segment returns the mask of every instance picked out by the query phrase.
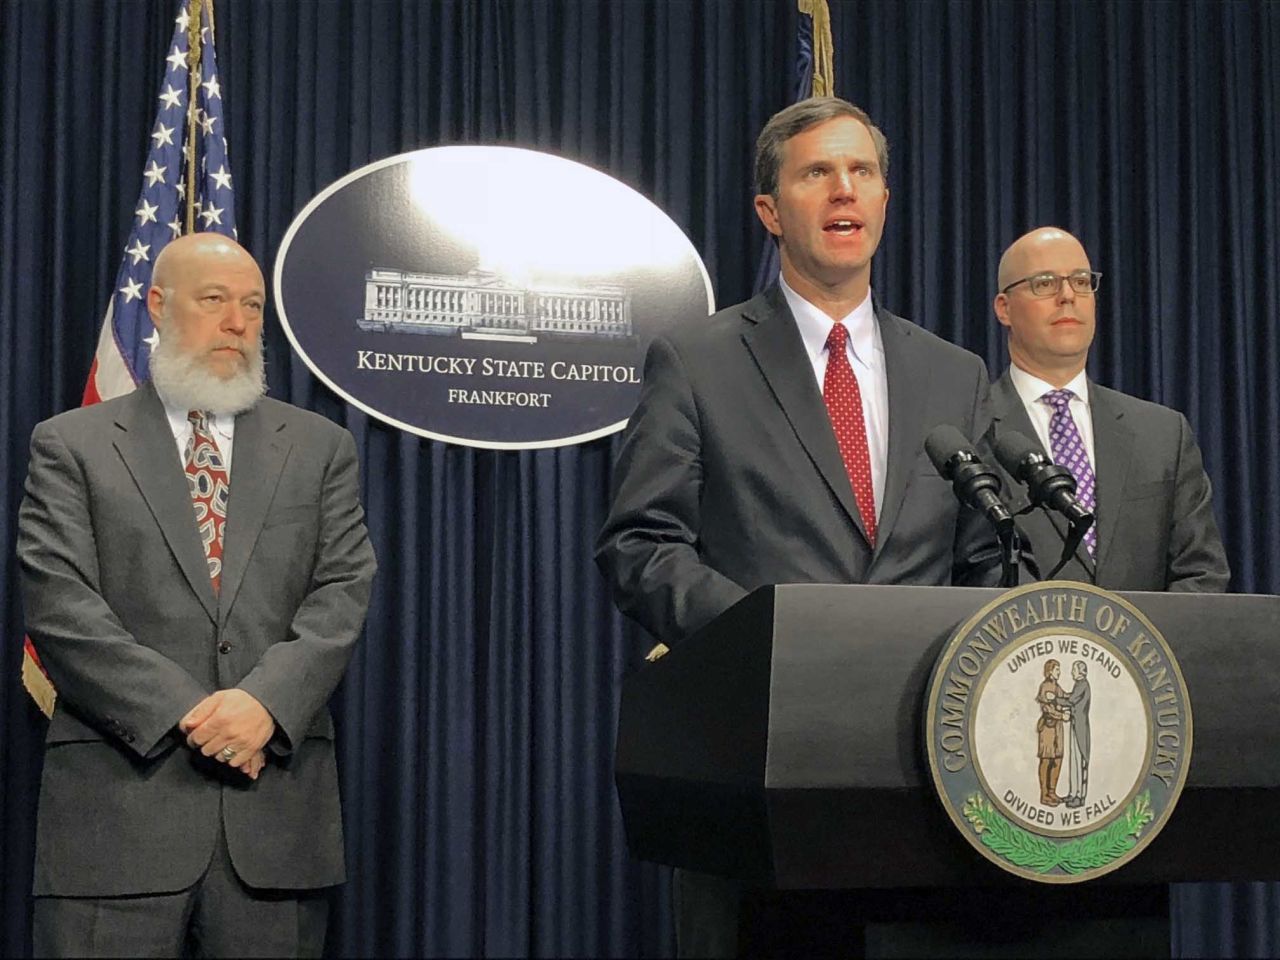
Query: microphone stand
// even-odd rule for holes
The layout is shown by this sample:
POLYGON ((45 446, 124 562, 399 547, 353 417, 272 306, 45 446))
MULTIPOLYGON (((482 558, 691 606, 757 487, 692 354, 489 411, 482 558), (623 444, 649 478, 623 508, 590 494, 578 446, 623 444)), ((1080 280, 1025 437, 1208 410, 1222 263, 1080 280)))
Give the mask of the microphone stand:
MULTIPOLYGON (((925 449, 933 465, 943 479, 951 481, 954 494, 961 504, 984 515, 996 530, 1002 570, 1001 585, 1005 588, 1017 587, 1019 580, 1020 541, 1014 519, 998 495, 1002 485, 998 475, 980 460, 962 433, 955 427, 944 424, 934 428, 925 440, 925 449)), ((990 563, 992 550, 985 550, 967 562, 973 567, 990 563)))
POLYGON ((1021 550, 1020 538, 1015 523, 1011 520, 1006 524, 996 524, 996 531, 1000 546, 1002 570, 1001 587, 1007 589, 1019 586, 1019 558, 1021 550))
MULTIPOLYGON (((1064 547, 1060 559, 1056 565, 1044 579, 1051 580, 1056 576, 1076 552, 1082 542, 1085 535, 1095 522, 1095 518, 1092 513, 1088 513, 1076 521, 1070 521, 1067 533, 1064 537, 1064 547)), ((1082 562, 1092 579, 1096 582, 1096 563, 1092 569, 1082 562)))

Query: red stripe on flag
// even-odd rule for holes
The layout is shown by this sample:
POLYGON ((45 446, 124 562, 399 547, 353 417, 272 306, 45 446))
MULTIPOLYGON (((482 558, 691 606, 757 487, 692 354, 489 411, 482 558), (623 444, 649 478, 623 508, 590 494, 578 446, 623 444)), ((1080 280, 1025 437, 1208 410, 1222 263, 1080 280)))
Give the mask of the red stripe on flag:
POLYGON ((102 400, 97 388, 96 377, 98 366, 98 360, 95 356, 86 384, 82 398, 82 406, 86 406, 98 403, 102 400))

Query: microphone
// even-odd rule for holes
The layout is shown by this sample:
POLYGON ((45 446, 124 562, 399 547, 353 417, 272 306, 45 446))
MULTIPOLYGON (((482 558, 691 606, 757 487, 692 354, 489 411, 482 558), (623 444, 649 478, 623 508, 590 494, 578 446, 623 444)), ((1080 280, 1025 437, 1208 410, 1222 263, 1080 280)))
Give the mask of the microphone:
POLYGON ((1095 517, 1076 500, 1077 481, 1067 467, 1056 464, 1042 453, 1039 447, 1022 434, 1015 431, 1004 431, 994 446, 996 458, 1009 474, 1027 487, 1030 501, 1035 506, 1047 507, 1065 516, 1072 526, 1087 530, 1095 517))
POLYGON ((934 467, 944 479, 952 482, 954 493, 961 502, 984 514, 1000 532, 1013 529, 1013 517, 1000 498, 1001 482, 997 473, 981 461, 961 431, 949 424, 942 424, 932 429, 925 442, 925 449, 934 467))

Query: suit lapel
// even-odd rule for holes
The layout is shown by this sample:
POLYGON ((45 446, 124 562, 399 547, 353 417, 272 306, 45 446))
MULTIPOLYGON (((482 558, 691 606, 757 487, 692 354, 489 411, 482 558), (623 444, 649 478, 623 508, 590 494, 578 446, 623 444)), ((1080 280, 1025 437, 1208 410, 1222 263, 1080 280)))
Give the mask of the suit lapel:
MULTIPOLYGON (((1001 430, 1019 432, 1029 439, 1048 457, 1048 452, 1044 450, 1034 426, 1007 371, 991 387, 991 414, 997 437, 1001 430)), ((1030 503, 1026 487, 1011 477, 1012 489, 1008 490, 1010 512, 1018 513, 1025 509, 1030 503)))
POLYGON ((928 372, 920 368, 909 341, 913 333, 906 323, 882 308, 876 308, 876 315, 885 355, 888 396, 888 452, 883 502, 880 512, 876 554, 888 540, 904 499, 916 461, 923 447, 923 428, 926 410, 926 395, 918 386, 928 382, 928 372))
POLYGON ((780 287, 776 285, 744 306, 744 315, 749 322, 743 339, 800 442, 849 518, 866 540, 866 534, 823 399, 815 381, 813 368, 780 287))
POLYGON ((1110 402, 1105 389, 1097 387, 1091 380, 1089 384, 1091 418, 1093 423, 1095 456, 1094 468, 1096 481, 1097 567, 1101 570, 1113 544, 1120 517, 1123 491, 1126 484, 1134 445, 1132 432, 1123 421, 1123 411, 1110 402))
POLYGON ((116 420, 119 430, 114 444, 159 526, 176 562, 211 619, 216 619, 216 600, 202 543, 196 526, 189 486, 180 462, 172 431, 162 403, 150 382, 144 384, 127 397, 116 420))
POLYGON ((223 569, 219 602, 219 620, 225 620, 241 587, 250 556, 259 537, 287 458, 290 446, 283 421, 268 414, 262 403, 236 418, 227 524, 224 533, 223 569))

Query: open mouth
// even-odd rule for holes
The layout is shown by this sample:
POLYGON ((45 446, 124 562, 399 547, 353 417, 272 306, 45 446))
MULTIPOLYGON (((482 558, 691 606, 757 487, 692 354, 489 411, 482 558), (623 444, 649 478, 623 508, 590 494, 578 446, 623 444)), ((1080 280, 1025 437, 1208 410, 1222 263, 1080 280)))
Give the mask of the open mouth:
POLYGON ((841 236, 853 236, 860 233, 864 228, 863 222, 855 218, 834 218, 827 221, 823 228, 824 232, 832 233, 841 236))

